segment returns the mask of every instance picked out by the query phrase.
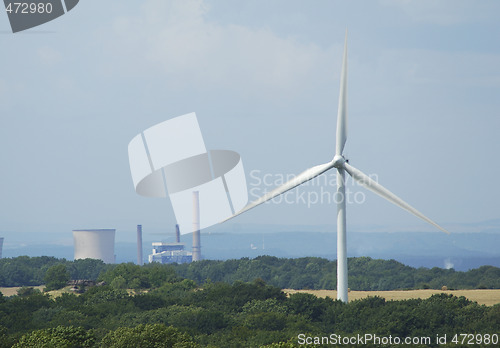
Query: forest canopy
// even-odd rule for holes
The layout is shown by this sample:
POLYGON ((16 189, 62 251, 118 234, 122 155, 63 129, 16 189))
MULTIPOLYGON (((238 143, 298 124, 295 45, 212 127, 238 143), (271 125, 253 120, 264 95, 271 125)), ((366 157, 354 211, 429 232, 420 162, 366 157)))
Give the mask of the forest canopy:
MULTIPOLYGON (((102 268, 96 280, 103 280, 106 285, 84 286, 81 293, 44 293, 29 287, 21 288, 17 296, 5 297, 0 294, 0 348, 9 347, 227 347, 299 347, 299 337, 325 336, 334 333, 343 337, 366 333, 387 337, 433 337, 447 335, 450 339, 457 333, 474 333, 475 337, 479 334, 492 340, 500 327, 500 305, 487 307, 464 298, 441 293, 424 300, 387 301, 379 297, 371 297, 346 303, 329 298, 319 298, 310 294, 300 293, 287 296, 280 288, 268 284, 261 277, 249 282, 237 280, 231 282, 218 282, 207 280, 200 284, 179 275, 176 267, 154 264, 139 266, 131 264, 107 265, 92 261, 85 261, 93 267, 102 268)), ((310 269, 318 264, 302 258, 304 268, 310 269)), ((282 260, 264 258, 265 264, 275 262, 278 266, 282 260)), ((71 265, 61 261, 72 275, 71 265)), ((241 260, 243 268, 251 260, 241 260)), ((439 346, 433 341, 428 346, 439 346)), ((373 260, 365 260, 370 264, 373 260)))
MULTIPOLYGON (((336 262, 322 258, 308 257, 293 259, 262 256, 252 259, 246 258, 222 261, 205 260, 188 264, 170 265, 150 264, 144 265, 141 271, 132 264, 108 265, 99 260, 88 259, 71 261, 49 257, 32 257, 22 256, 14 258, 0 259, 0 287, 25 286, 35 286, 45 284, 47 272, 54 275, 51 280, 60 285, 65 278, 61 274, 68 274, 70 279, 100 280, 110 282, 114 280, 123 286, 136 289, 156 286, 158 282, 167 280, 176 276, 191 280, 201 285, 207 281, 233 283, 237 281, 249 282, 259 278, 268 284, 279 288, 304 289, 336 289, 336 262), (123 277, 115 279, 114 275, 123 277)), ((414 268, 392 260, 383 260, 366 257, 348 259, 349 287, 353 290, 372 291, 431 288, 440 289, 445 285, 450 289, 500 289, 500 267, 486 266, 464 272, 460 272, 453 269, 431 268, 414 268)))

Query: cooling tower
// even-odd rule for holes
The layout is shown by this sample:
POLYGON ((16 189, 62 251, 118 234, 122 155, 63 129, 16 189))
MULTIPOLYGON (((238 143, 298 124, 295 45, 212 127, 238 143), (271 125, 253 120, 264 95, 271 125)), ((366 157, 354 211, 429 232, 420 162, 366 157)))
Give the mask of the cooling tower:
POLYGON ((0 237, 0 260, 2 257, 2 250, 4 238, 0 237))
POLYGON ((74 260, 88 258, 95 259, 99 259, 107 263, 114 263, 115 261, 114 249, 115 235, 115 229, 91 229, 87 230, 73 230, 74 244, 74 260))

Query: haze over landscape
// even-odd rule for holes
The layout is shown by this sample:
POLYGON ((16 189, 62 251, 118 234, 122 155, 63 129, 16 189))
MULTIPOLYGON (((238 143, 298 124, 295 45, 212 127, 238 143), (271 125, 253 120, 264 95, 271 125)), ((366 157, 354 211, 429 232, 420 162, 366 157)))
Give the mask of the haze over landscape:
POLYGON ((382 0, 355 2, 336 0, 162 0, 126 1, 69 0, 13 2, 5 0, 6 14, 0 14, 0 164, 0 347, 229 347, 368 346, 498 346, 500 315, 500 220, 498 202, 500 103, 500 2, 494 1, 439 0, 382 0), (233 212, 241 212, 274 196, 273 200, 225 223, 213 225, 233 212), (341 177, 346 170, 345 200, 338 204, 336 170, 341 177), (169 193, 166 199, 142 197, 156 197, 166 183, 169 193), (146 263, 154 241, 154 262, 146 263), (363 184, 398 207, 359 186, 363 184), (250 203, 246 207, 245 175, 250 203))
MULTIPOLYGON (((359 5, 323 0, 306 7, 302 1, 257 1, 238 3, 227 1, 187 1, 101 2, 87 0, 62 18, 26 32, 8 36, 7 16, 0 17, 3 67, 0 74, 0 158, 2 162, 0 213, 0 237, 5 237, 3 257, 44 254, 72 258, 72 230, 82 228, 117 228, 117 260, 134 261, 135 224, 145 225, 145 243, 164 238, 157 233, 172 233, 175 219, 169 200, 142 198, 133 191, 127 155, 127 143, 141 130, 172 117, 196 111, 208 149, 232 149, 242 155, 251 200, 277 185, 286 177, 333 158, 340 67, 345 27, 349 28, 349 139, 345 150, 353 165, 377 177, 379 182, 453 233, 448 237, 351 182, 347 183, 352 197, 348 210, 348 236, 350 255, 395 258, 416 265, 466 268, 488 263, 500 266, 500 254, 491 248, 499 243, 498 185, 489 179, 499 175, 498 151, 500 68, 499 64, 500 4, 493 1, 406 2, 383 0, 359 5), (431 256, 433 264, 422 264, 431 256)), ((268 253, 285 257, 316 256, 335 258, 335 207, 327 198, 335 188, 334 173, 296 190, 286 200, 257 208, 231 221, 203 231, 206 258, 235 258, 268 253), (263 238, 268 249, 251 249, 250 244, 259 246, 263 238)))

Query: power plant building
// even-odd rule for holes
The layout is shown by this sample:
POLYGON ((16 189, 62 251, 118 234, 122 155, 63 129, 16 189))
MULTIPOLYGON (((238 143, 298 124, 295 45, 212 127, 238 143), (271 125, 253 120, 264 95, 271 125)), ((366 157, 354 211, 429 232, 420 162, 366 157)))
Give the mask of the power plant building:
POLYGON ((110 264, 115 263, 114 244, 115 246, 115 229, 90 229, 86 230, 73 230, 74 246, 74 260, 88 258, 95 259, 99 259, 106 263, 110 264))
POLYGON ((153 249, 153 254, 149 255, 148 259, 150 263, 156 262, 164 264, 175 263, 181 264, 182 263, 191 263, 193 259, 193 253, 185 250, 184 249, 186 245, 180 242, 180 231, 178 223, 176 226, 176 243, 156 242, 152 243, 153 249))
POLYGON ((175 263, 181 264, 182 263, 188 263, 192 262, 192 252, 184 250, 185 245, 182 243, 173 243, 155 242, 152 243, 153 249, 153 254, 149 255, 149 263, 156 262, 164 264, 175 263))

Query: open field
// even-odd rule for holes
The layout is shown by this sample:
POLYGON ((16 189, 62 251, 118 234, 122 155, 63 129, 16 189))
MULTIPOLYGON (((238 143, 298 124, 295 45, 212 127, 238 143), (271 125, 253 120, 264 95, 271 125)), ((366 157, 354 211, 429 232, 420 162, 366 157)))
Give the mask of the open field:
MULTIPOLYGON (((387 300, 401 300, 417 298, 425 299, 435 294, 443 293, 450 294, 458 297, 463 296, 480 304, 491 306, 496 304, 500 304, 500 289, 486 289, 464 290, 447 290, 447 291, 427 289, 423 290, 409 290, 387 291, 349 291, 349 301, 357 300, 371 296, 377 296, 385 298, 387 300)), ((319 297, 330 297, 335 299, 337 295, 336 290, 302 290, 284 289, 283 291, 288 294, 299 293, 309 293, 319 297)), ((0 292, 5 296, 17 295, 17 290, 21 287, 0 287, 0 292)), ((63 292, 70 292, 68 288, 50 292, 53 297, 57 297, 63 292)), ((44 286, 37 286, 33 288, 43 291, 44 286)))
MULTIPOLYGON (((424 290, 411 290, 389 291, 349 291, 349 301, 361 299, 370 296, 377 296, 385 298, 387 300, 401 300, 417 298, 425 299, 428 298, 434 294, 444 293, 453 295, 458 297, 463 296, 470 300, 475 301, 480 304, 491 306, 500 303, 500 289, 495 289, 459 290, 446 290, 448 291, 426 289, 424 290)), ((309 293, 321 297, 330 297, 335 299, 338 296, 336 290, 300 290, 284 289, 283 291, 288 294, 299 293, 309 293)))
MULTIPOLYGON (((58 290, 53 290, 46 293, 52 297, 50 298, 55 298, 60 296, 64 293, 68 293, 79 294, 70 290, 72 286, 68 286, 58 290)), ((10 296, 17 295, 17 291, 22 287, 0 287, 0 293, 1 293, 5 296, 10 296)), ((130 296, 137 293, 138 292, 132 289, 127 289, 127 293, 128 292, 130 296)), ((40 285, 42 286, 34 286, 33 288, 37 289, 43 292, 45 285, 40 285)), ((142 293, 147 292, 147 290, 143 290, 139 292, 142 293)))
MULTIPOLYGON (((17 295, 17 291, 22 287, 0 287, 0 292, 5 296, 10 296, 17 295)), ((41 286, 35 286, 32 288, 39 289, 40 291, 44 291, 42 290, 46 287, 43 285, 41 286)))

